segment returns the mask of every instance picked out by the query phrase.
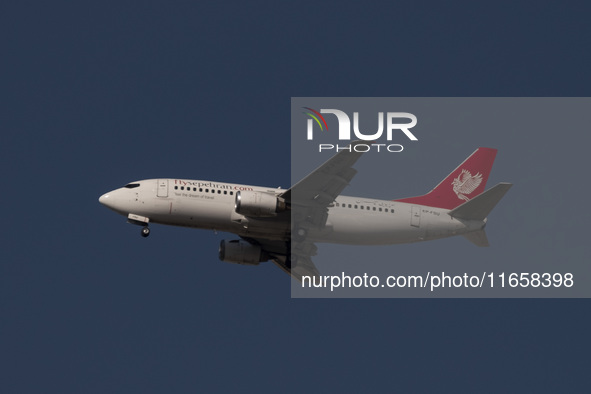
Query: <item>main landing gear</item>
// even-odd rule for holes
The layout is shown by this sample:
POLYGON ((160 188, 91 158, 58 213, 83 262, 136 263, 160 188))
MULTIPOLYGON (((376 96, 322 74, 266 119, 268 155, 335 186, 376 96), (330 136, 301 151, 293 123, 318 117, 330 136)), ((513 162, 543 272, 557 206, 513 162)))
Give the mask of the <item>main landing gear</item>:
POLYGON ((148 226, 146 226, 142 228, 141 232, 141 236, 145 238, 146 236, 147 238, 150 234, 150 230, 148 226))
POLYGON ((304 228, 300 227, 296 227, 292 233, 292 239, 297 242, 301 242, 305 240, 307 236, 307 230, 304 228))

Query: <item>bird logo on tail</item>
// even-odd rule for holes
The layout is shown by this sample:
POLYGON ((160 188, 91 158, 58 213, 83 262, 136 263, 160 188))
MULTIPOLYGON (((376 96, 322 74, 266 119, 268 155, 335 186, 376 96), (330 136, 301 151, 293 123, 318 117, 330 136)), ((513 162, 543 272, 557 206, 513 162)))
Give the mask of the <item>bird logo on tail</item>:
POLYGON ((470 199, 466 196, 474 192, 482 182, 482 174, 478 173, 476 175, 472 175, 468 170, 463 169, 459 175, 452 182, 453 190, 459 199, 467 201, 470 199))

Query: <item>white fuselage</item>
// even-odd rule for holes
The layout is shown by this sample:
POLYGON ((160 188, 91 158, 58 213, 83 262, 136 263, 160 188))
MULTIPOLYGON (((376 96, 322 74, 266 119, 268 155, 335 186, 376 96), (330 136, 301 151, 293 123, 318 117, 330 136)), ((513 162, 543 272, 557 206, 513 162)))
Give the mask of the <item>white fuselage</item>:
MULTIPOLYGON (((290 211, 283 212, 274 217, 254 218, 235 213, 236 191, 253 191, 278 195, 285 190, 280 189, 207 181, 171 179, 150 179, 136 182, 110 192, 100 197, 99 201, 113 210, 134 220, 146 222, 230 232, 243 237, 263 238, 273 240, 290 240, 290 211)), ((385 200, 340 196, 328 207, 328 219, 323 230, 309 229, 308 237, 312 242, 364 245, 397 244, 429 240, 463 234, 483 228, 486 221, 459 220, 451 217, 445 209, 385 200)))

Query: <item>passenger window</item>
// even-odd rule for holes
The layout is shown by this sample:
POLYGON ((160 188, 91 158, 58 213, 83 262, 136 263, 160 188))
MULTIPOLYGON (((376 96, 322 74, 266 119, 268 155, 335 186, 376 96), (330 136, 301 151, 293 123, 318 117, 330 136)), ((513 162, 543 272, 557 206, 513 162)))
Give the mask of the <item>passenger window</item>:
POLYGON ((227 190, 224 190, 224 195, 228 194, 227 193, 227 190))
POLYGON ((376 207, 373 207, 373 211, 376 211, 376 207))
POLYGON ((382 208, 379 208, 379 212, 382 212, 382 208))
POLYGON ((178 186, 174 186, 174 189, 177 190, 178 190, 178 186))
POLYGON ((206 193, 209 192, 209 189, 206 188, 205 191, 206 193))
POLYGON ((201 188, 199 188, 199 192, 202 192, 204 190, 201 188))
POLYGON ((182 185, 181 190, 184 190, 184 186, 183 187, 182 185))
POLYGON ((348 204, 348 208, 351 208, 353 206, 350 204, 348 204))
POLYGON ((230 195, 233 195, 233 191, 230 191, 230 195))

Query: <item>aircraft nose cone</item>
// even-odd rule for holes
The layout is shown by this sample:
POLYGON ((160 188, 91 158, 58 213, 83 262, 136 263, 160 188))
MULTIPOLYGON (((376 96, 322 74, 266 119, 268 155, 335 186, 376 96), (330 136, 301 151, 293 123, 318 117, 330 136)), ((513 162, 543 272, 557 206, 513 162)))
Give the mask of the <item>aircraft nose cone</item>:
POLYGON ((99 202, 104 205, 108 206, 110 201, 109 198, 109 193, 106 193, 99 197, 99 202))

